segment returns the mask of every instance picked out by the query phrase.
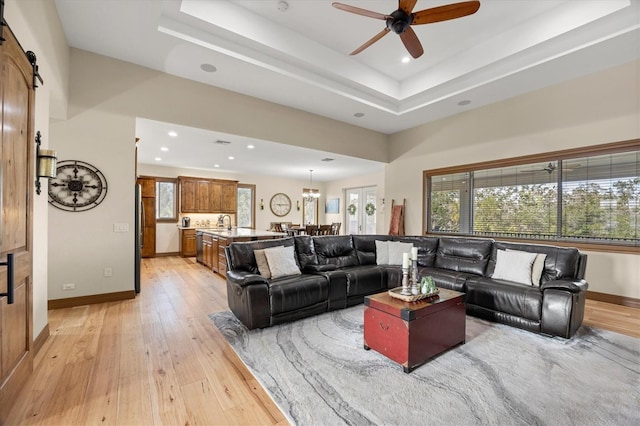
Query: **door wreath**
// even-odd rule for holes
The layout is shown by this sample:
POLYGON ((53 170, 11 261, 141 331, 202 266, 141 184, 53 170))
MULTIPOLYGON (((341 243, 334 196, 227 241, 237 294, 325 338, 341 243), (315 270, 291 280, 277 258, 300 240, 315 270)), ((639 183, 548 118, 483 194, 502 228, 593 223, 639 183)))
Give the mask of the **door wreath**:
POLYGON ((373 215, 375 212, 376 208, 374 204, 372 203, 368 203, 365 207, 365 213, 369 216, 373 215))
POLYGON ((352 203, 347 208, 348 214, 352 216, 356 214, 357 209, 356 205, 352 203))

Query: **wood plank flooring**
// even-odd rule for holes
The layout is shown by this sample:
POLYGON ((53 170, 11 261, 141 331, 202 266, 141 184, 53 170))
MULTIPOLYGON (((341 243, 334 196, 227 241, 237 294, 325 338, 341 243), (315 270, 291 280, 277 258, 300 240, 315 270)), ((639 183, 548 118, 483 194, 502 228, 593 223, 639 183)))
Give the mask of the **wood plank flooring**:
MULTIPOLYGON (((76 307, 49 311, 49 324, 51 335, 36 357, 34 374, 16 400, 6 425, 202 425, 225 424, 270 425, 287 424, 287 420, 253 377, 208 318, 208 314, 228 309, 226 301, 226 286, 224 280, 193 260, 176 257, 163 257, 143 260, 141 293, 133 300, 76 307)), ((640 310, 588 300, 584 324, 640 337, 640 310)))

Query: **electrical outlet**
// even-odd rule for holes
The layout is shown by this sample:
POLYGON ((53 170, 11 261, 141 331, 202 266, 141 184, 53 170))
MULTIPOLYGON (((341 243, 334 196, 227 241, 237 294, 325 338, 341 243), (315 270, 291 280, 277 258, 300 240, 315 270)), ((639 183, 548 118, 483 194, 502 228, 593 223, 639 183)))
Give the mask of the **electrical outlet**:
POLYGON ((112 275, 112 268, 110 267, 105 267, 104 270, 104 277, 111 277, 112 275))
POLYGON ((113 232, 122 233, 129 232, 129 224, 127 223, 114 223, 113 226, 113 232))
POLYGON ((66 283, 62 285, 62 289, 65 290, 74 290, 75 288, 75 284, 73 283, 66 283))

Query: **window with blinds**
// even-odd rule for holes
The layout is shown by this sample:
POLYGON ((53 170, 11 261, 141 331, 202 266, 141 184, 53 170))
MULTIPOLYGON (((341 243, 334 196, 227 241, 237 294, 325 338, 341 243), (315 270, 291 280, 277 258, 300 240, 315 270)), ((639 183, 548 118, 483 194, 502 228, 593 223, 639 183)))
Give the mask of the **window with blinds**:
POLYGON ((491 167, 491 163, 456 167, 454 172, 425 171, 427 195, 427 231, 433 233, 459 234, 507 238, 546 240, 564 240, 634 246, 640 247, 640 141, 625 144, 625 150, 613 146, 609 153, 602 146, 578 150, 572 156, 566 152, 537 156, 535 162, 526 162, 526 158, 499 161, 501 167, 491 167))

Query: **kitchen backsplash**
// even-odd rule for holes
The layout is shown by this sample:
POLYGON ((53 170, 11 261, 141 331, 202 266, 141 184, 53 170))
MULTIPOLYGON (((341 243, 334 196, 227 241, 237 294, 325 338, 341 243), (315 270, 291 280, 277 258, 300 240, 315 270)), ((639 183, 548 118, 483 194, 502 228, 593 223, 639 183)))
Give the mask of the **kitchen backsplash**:
MULTIPOLYGON (((219 217, 226 214, 206 213, 208 214, 181 214, 179 219, 179 223, 181 223, 183 217, 190 217, 190 227, 201 228, 214 227, 218 227, 218 221, 219 217)), ((233 215, 229 215, 231 218, 231 223, 233 227, 236 224, 235 215, 231 214, 233 215)), ((224 226, 228 226, 229 220, 226 216, 224 219, 224 226)))

